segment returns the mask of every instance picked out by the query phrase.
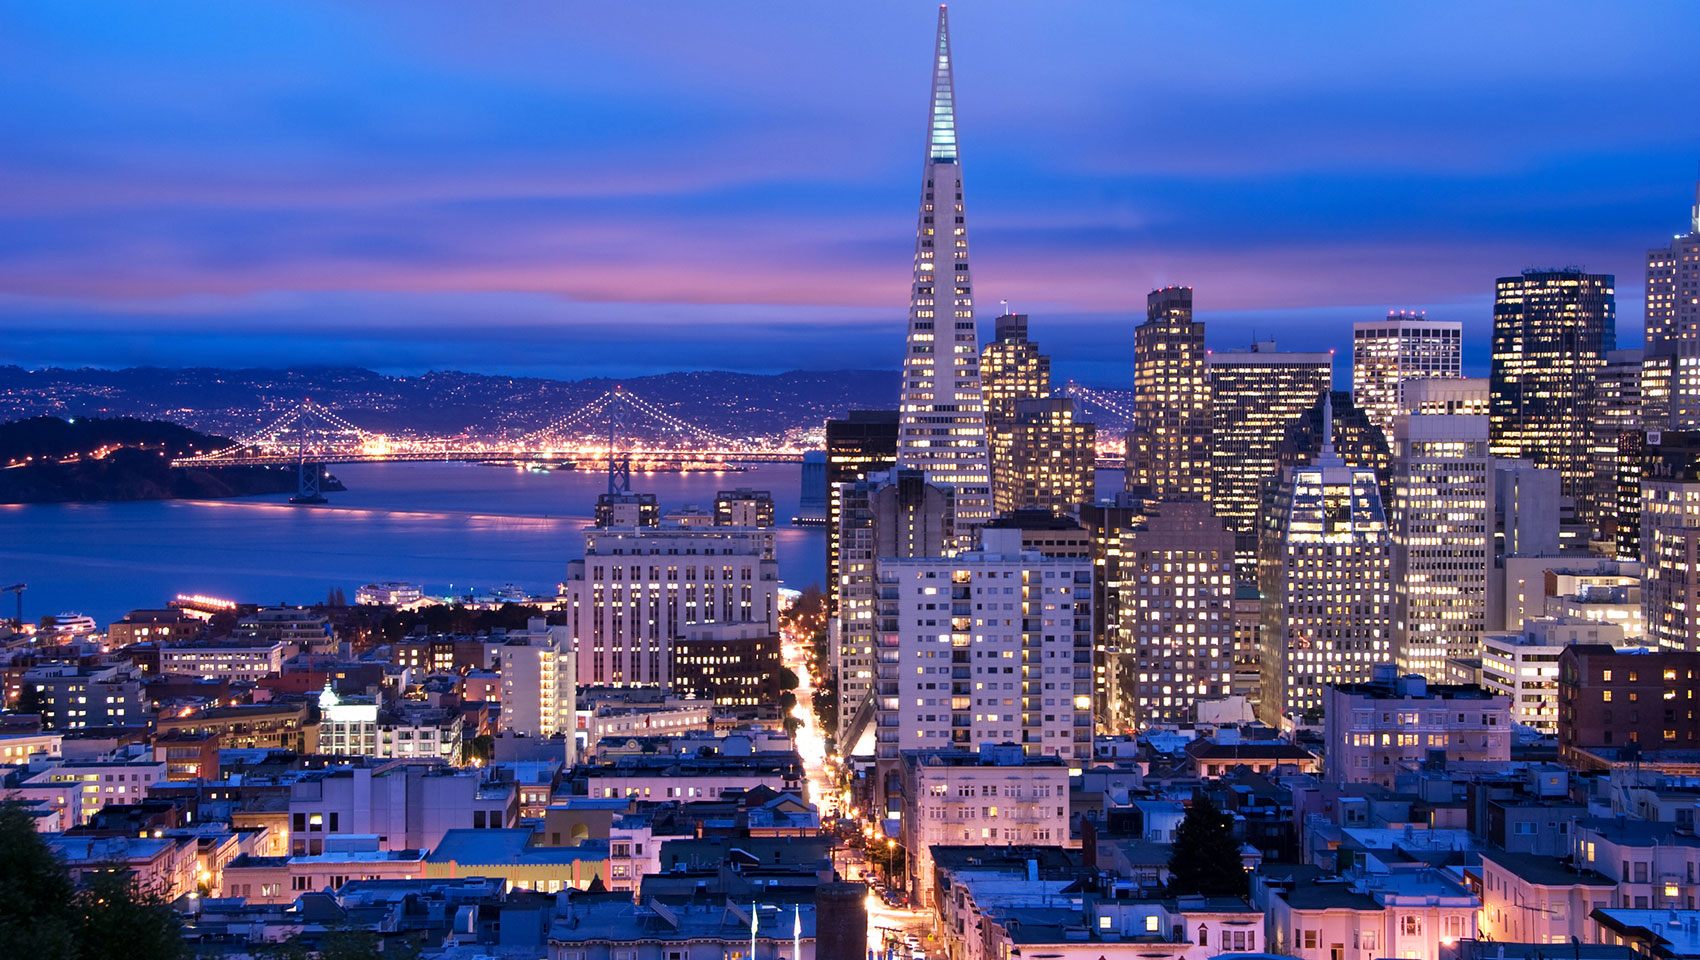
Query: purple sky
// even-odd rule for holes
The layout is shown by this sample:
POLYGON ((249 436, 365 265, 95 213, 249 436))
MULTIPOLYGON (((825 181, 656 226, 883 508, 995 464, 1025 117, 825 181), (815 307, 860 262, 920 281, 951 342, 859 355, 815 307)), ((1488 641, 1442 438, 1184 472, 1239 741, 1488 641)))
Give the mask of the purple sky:
MULTIPOLYGON (((356 363, 398 373, 444 368, 568 377, 695 368, 895 367, 900 360, 936 6, 928 3, 283 3, 61 4, 8 0, 0 55, 0 364, 53 365, 356 363)), ((1492 280, 1527 266, 1574 264, 1619 275, 1620 343, 1639 341, 1643 251, 1686 226, 1700 146, 1691 92, 1700 88, 1700 4, 1163 4, 965 0, 951 8, 969 224, 983 321, 1003 298, 1029 314, 1060 375, 1109 386, 1130 380, 1132 330, 1151 286, 1190 283, 1217 348, 1270 336, 1295 349, 1346 345, 1350 323, 1402 307, 1467 322, 1467 361, 1484 371, 1492 280)))

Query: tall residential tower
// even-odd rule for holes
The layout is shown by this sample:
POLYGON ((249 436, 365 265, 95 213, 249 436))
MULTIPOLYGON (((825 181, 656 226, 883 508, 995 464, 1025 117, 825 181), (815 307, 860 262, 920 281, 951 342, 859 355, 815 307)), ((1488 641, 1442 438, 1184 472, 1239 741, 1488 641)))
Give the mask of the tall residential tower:
POLYGON ((897 466, 924 471, 932 483, 954 486, 959 535, 992 516, 989 457, 965 222, 962 175, 958 152, 947 10, 941 5, 934 51, 932 88, 905 360, 897 466))
POLYGON ((1148 319, 1135 329, 1135 423, 1126 436, 1125 486, 1159 499, 1211 499, 1211 396, 1207 373, 1204 322, 1193 320, 1193 299, 1191 287, 1165 287, 1148 294, 1148 319))

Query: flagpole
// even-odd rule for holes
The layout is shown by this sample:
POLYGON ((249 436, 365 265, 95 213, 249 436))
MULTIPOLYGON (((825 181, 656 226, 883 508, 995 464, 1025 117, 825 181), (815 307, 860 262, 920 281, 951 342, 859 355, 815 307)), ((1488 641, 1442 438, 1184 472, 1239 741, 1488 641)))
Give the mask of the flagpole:
POLYGON ((759 902, 752 902, 750 936, 750 949, 749 960, 755 960, 756 954, 756 940, 758 924, 759 906, 759 902))
POLYGON ((801 935, 800 910, 800 905, 794 905, 794 930, 793 955, 792 960, 802 960, 801 955, 800 943, 801 935))

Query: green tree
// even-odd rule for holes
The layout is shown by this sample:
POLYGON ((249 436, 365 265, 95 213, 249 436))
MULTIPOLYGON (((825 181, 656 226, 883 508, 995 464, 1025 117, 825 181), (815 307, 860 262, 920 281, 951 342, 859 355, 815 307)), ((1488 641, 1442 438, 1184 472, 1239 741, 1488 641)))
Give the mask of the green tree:
POLYGON ((180 960, 186 955, 177 918, 170 905, 156 894, 138 888, 131 873, 120 868, 90 872, 78 890, 61 860, 34 829, 33 818, 20 804, 0 802, 0 944, 6 944, 7 954, 37 960, 105 960, 118 955, 130 960, 180 960))
POLYGON ((1225 896, 1246 897, 1248 892, 1248 877, 1240 855, 1240 843, 1233 835, 1233 819, 1223 812, 1208 795, 1200 793, 1196 796, 1177 830, 1169 867, 1171 875, 1169 892, 1174 895, 1198 894, 1208 896, 1225 896))
POLYGON ((34 683, 23 683, 20 688, 20 692, 12 707, 12 711, 17 714, 36 715, 42 714, 47 706, 45 699, 34 683))

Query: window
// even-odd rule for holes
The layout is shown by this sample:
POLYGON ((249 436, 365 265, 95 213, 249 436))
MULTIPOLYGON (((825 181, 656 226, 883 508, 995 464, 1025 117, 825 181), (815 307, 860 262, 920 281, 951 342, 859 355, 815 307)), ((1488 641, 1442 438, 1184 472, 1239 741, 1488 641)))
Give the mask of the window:
POLYGON ((1159 917, 1155 915, 1149 915, 1145 917, 1145 931, 1154 933, 1159 931, 1159 917))
POLYGON ((1419 915, 1401 915, 1401 935, 1407 937, 1418 937, 1422 935, 1422 921, 1419 915))
POLYGON ((1300 930, 1298 939, 1302 944, 1304 948, 1313 950, 1317 948, 1318 940, 1318 930, 1300 930))

